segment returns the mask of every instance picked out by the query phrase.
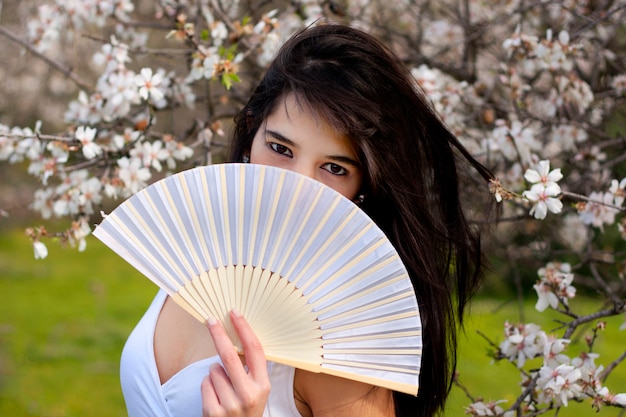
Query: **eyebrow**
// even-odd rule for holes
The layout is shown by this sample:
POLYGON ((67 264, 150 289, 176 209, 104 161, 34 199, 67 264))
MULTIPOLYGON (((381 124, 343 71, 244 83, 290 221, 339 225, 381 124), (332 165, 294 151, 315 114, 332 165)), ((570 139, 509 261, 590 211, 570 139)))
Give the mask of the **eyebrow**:
MULTIPOLYGON (((346 163, 355 167, 361 170, 361 164, 359 161, 347 156, 343 155, 329 155, 326 157, 336 162, 341 162, 346 163)), ((292 140, 286 137, 280 133, 276 131, 269 129, 265 128, 265 134, 270 136, 277 140, 286 144, 293 147, 298 147, 298 145, 292 140)))

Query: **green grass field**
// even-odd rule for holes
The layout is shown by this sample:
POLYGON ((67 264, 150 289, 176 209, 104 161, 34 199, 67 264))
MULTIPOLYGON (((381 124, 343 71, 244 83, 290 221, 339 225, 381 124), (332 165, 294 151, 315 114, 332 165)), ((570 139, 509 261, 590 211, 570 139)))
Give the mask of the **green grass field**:
MULTIPOLYGON (((155 286, 93 238, 88 239, 88 250, 83 253, 49 244, 50 254, 47 260, 35 260, 28 241, 21 231, 0 234, 0 416, 14 417, 29 416, 53 417, 70 416, 124 416, 125 410, 118 379, 119 356, 125 339, 148 305, 156 291, 155 286)), ((487 355, 488 344, 476 333, 476 328, 498 341, 504 320, 518 321, 517 307, 513 304, 502 305, 501 301, 481 300, 474 306, 466 335, 462 339, 460 366, 461 380, 475 396, 513 401, 518 391, 518 375, 509 363, 491 364, 487 355)), ((618 356, 626 347, 626 332, 616 332, 622 319, 616 318, 609 321, 608 330, 599 341, 602 364, 618 356)), ((468 401, 460 390, 454 389, 446 416, 461 416, 468 401)), ((626 392, 626 366, 622 365, 609 378, 607 386, 626 392)), ((588 403, 576 404, 558 416, 577 416, 595 415, 588 403)), ((545 323, 547 319, 532 310, 533 300, 529 300, 525 310, 528 322, 545 323)), ((618 416, 620 410, 613 409, 599 414, 603 416, 618 416)))

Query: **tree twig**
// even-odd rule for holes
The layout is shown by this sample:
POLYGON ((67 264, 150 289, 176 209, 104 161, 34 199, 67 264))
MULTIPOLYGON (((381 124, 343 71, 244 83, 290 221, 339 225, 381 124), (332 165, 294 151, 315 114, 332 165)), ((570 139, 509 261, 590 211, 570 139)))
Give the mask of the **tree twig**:
POLYGON ((73 81, 82 89, 89 93, 93 92, 93 88, 84 81, 74 72, 72 68, 66 67, 50 58, 38 51, 32 45, 21 39, 2 26, 0 26, 0 35, 2 35, 26 49, 32 54, 45 62, 54 69, 60 72, 65 76, 73 81))
POLYGON ((626 359, 626 349, 619 357, 612 362, 601 372, 599 376, 601 381, 605 382, 610 373, 623 361, 626 359))
POLYGON ((621 309, 617 306, 613 308, 599 311, 595 313, 580 317, 569 324, 568 329, 562 338, 569 339, 579 325, 604 317, 609 317, 621 313, 624 308, 622 304, 621 309))

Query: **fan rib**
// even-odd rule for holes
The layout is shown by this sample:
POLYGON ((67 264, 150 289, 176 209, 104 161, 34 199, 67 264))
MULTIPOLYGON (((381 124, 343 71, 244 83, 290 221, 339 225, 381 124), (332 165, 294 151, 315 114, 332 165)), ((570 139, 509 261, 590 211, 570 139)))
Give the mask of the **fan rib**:
MULTIPOLYGON (((361 272, 346 280, 346 282, 329 292, 321 296, 315 301, 316 306, 325 305, 329 300, 350 289, 357 283, 361 282, 369 277, 378 273, 381 269, 397 260, 398 259, 392 257, 380 262, 381 263, 370 266, 361 272)), ((392 280, 388 276, 383 282, 383 286, 395 284, 394 283, 399 279, 407 278, 405 274, 399 276, 392 280)), ((336 305, 334 303, 319 310, 320 315, 325 314, 330 310, 335 309, 336 305)), ((340 298, 345 301, 347 297, 340 298)), ((376 286, 377 289, 380 286, 376 286)))
POLYGON ((211 300, 215 300, 214 304, 216 313, 215 318, 221 320, 227 312, 226 301, 220 283, 220 279, 222 275, 221 271, 225 267, 219 267, 211 270, 205 275, 201 277, 205 279, 202 282, 208 293, 211 300))
POLYGON ((409 374, 418 375, 420 370, 416 369, 412 369, 404 367, 393 366, 351 361, 346 361, 334 359, 325 359, 322 364, 322 368, 326 365, 332 365, 366 369, 400 373, 403 374, 409 374))
MULTIPOLYGON (((117 218, 113 219, 118 225, 124 229, 133 240, 136 245, 144 248, 145 255, 153 260, 158 268, 164 274, 162 278, 166 279, 176 287, 181 284, 165 270, 162 265, 163 263, 167 263, 168 266, 174 269, 177 274, 184 275, 184 273, 178 268, 178 264, 170 257, 170 253, 164 248, 161 241, 157 238, 155 236, 151 229, 146 224, 143 218, 137 211, 133 205, 128 205, 127 209, 134 214, 134 218, 144 227, 143 231, 147 234, 150 239, 150 242, 156 246, 160 250, 159 254, 165 256, 166 260, 155 258, 149 249, 140 241, 135 236, 130 233, 125 225, 118 223, 117 218)), ((147 195, 145 200, 148 200, 147 195)))
POLYGON ((364 348, 358 349, 354 348, 350 349, 340 349, 324 348, 324 355, 347 355, 391 355, 414 355, 421 354, 421 349, 391 349, 387 348, 373 349, 368 349, 364 348))
MULTIPOLYGON (((194 248, 194 246, 190 239, 191 233, 185 229, 186 233, 179 233, 180 236, 186 244, 186 249, 182 254, 178 245, 174 245, 179 251, 179 257, 184 260, 187 271, 194 271, 194 273, 198 274, 205 269, 194 248), (191 266, 188 262, 195 262, 195 268, 191 266), (190 261, 184 254, 187 253, 191 259, 190 261)), ((193 204, 180 206, 173 200, 169 187, 162 187, 162 191, 170 204, 170 207, 177 207, 178 209, 173 211, 173 213, 167 212, 174 216, 176 224, 183 225, 183 228, 186 223, 181 217, 181 213, 187 214, 186 218, 192 217, 186 212, 185 208, 193 204)), ((176 186, 180 183, 173 183, 176 186)), ((184 278, 189 279, 192 277, 185 277, 184 278)), ((154 209, 157 211, 155 206, 154 209)))
POLYGON ((237 245, 237 258, 234 262, 234 265, 243 265, 244 244, 245 240, 244 235, 245 216, 246 186, 246 178, 244 174, 244 169, 242 166, 240 169, 240 175, 237 177, 241 179, 238 190, 239 190, 239 196, 238 200, 240 203, 237 211, 239 215, 237 223, 238 228, 237 245))
MULTIPOLYGON (((342 222, 326 239, 325 243, 320 247, 316 251, 311 257, 306 265, 301 270, 300 274, 294 278, 294 282, 298 282, 312 267, 313 264, 318 261, 318 258, 326 251, 328 247, 352 219, 356 213, 356 210, 351 210, 347 215, 342 222)), ((309 286, 314 280, 310 275, 307 275, 307 281, 299 287, 306 293, 305 288, 309 286)), ((335 199, 337 204, 340 199, 338 195, 335 199)), ((323 267, 317 268, 314 269, 318 272, 323 267)), ((321 230, 322 223, 316 229, 321 230)), ((320 274, 319 273, 313 276, 320 274)))
MULTIPOLYGON (((252 218, 251 221, 252 230, 248 241, 250 246, 248 250, 248 259, 246 263, 247 266, 253 266, 253 255, 257 252, 255 251, 256 243, 255 238, 258 232, 258 215, 261 211, 261 206, 262 198, 256 198, 254 210, 250 214, 252 218)), ((259 169, 254 172, 259 177, 258 186, 258 192, 255 196, 260 196, 264 195, 264 189, 266 173, 265 169, 259 169)))
POLYGON ((360 328, 396 320, 415 317, 414 312, 409 311, 382 317, 378 317, 356 323, 344 325, 326 329, 321 329, 328 333, 334 333, 343 331, 348 330, 358 329, 360 328))
MULTIPOLYGON (((318 225, 310 236, 304 247, 300 251, 297 257, 292 264, 291 268, 283 275, 288 278, 298 287, 298 280, 303 277, 302 270, 307 270, 312 262, 309 262, 306 267, 295 273, 294 274, 294 269, 299 263, 304 256, 309 254, 309 249, 322 229, 322 225, 326 223, 341 200, 339 198, 335 198, 330 205, 322 219, 320 219, 318 225)), ((321 194, 323 190, 317 191, 321 194)))
POLYGON ((252 296, 250 306, 250 312, 251 316, 258 316, 258 310, 261 306, 261 304, 258 300, 261 296, 264 291, 263 283, 267 282, 271 275, 271 271, 267 270, 263 270, 262 268, 258 268, 261 273, 258 280, 254 284, 251 290, 254 290, 250 293, 252 296))
MULTIPOLYGON (((381 378, 362 373, 358 373, 358 378, 355 378, 355 372, 329 367, 323 365, 332 365, 343 366, 347 365, 338 360, 339 363, 330 363, 325 361, 322 366, 316 363, 299 362, 283 360, 284 359, 268 356, 268 360, 281 363, 311 372, 317 373, 321 372, 325 374, 355 380, 362 382, 396 391, 413 395, 417 395, 418 389, 418 381, 419 371, 400 369, 386 369, 389 367, 380 367, 385 371, 402 374, 407 381, 407 375, 414 381, 410 383, 408 382, 400 382, 396 379, 392 380, 388 378, 381 378)), ((356 366, 351 363, 348 368, 356 366)), ((366 368, 370 370, 375 368, 366 368)))
POLYGON ((244 292, 243 283, 244 278, 245 268, 242 264, 238 264, 234 266, 235 270, 234 283, 235 289, 234 287, 235 297, 235 306, 242 312, 243 300, 243 296, 244 292))
MULTIPOLYGON (((188 206, 192 212, 190 216, 196 230, 202 230, 202 226, 201 226, 199 221, 200 217, 197 211, 196 206, 190 192, 188 182, 186 176, 182 176, 180 181, 185 198, 188 202, 188 206)), ((202 236, 198 236, 198 240, 202 248, 206 265, 204 269, 205 271, 216 266, 212 264, 210 258, 210 252, 206 243, 206 239, 203 239, 202 236)), ((190 235, 194 235, 191 232, 190 235)), ((193 176, 194 178, 197 176, 193 176)))
POLYGON ((363 335, 358 335, 333 339, 328 338, 324 340, 324 344, 327 345, 343 343, 348 343, 362 341, 370 341, 374 336, 377 340, 382 339, 387 339, 413 337, 421 337, 422 333, 421 330, 414 330, 410 329, 412 330, 401 331, 390 333, 369 334, 363 335))
MULTIPOLYGON (((206 217, 209 221, 209 238, 212 237, 215 239, 219 236, 215 222, 215 215, 213 210, 212 201, 209 201, 205 206, 207 210, 206 217)), ((214 244, 213 247, 216 253, 217 266, 224 265, 224 261, 220 246, 219 244, 214 244)), ((201 175, 200 174, 201 179, 205 192, 210 192, 214 189, 208 185, 207 171, 200 171, 201 175)), ((214 239, 209 241, 215 243, 214 239)))
POLYGON ((221 304, 222 298, 219 298, 220 294, 217 294, 211 282, 214 280, 218 269, 211 269, 213 270, 203 272, 191 282, 196 288, 201 288, 202 293, 205 294, 205 298, 202 300, 205 304, 210 315, 205 316, 203 321, 208 319, 209 317, 220 318, 222 316, 224 309, 223 305, 221 304))
POLYGON ((283 249, 285 246, 283 239, 284 239, 285 231, 294 212, 294 208, 297 202, 301 192, 303 184, 303 178, 300 178, 295 187, 294 186, 293 196, 288 207, 286 212, 284 218, 281 219, 282 223, 277 237, 273 243, 273 249, 271 253, 270 258, 267 265, 271 266, 274 265, 274 260, 280 248, 283 255, 285 251, 283 249))
MULTIPOLYGON (((297 237, 302 236, 303 230, 310 220, 315 208, 319 202, 322 195, 322 189, 319 189, 317 193, 314 194, 313 200, 309 206, 303 217, 298 221, 298 228, 291 235, 296 238, 290 240, 289 246, 285 248, 284 253, 289 254, 294 253, 295 249, 296 242, 298 241, 297 237)), ((279 271, 283 271, 286 263, 289 257, 284 255, 282 261, 276 270, 279 271)), ((289 275, 284 276, 291 281, 289 275)), ((296 263, 300 260, 298 259, 293 263, 296 263)), ((309 241, 313 241, 310 238, 309 241)))
POLYGON ((390 372, 395 372, 403 374, 409 374, 418 375, 420 370, 416 369, 411 369, 411 368, 377 364, 371 363, 360 362, 350 361, 345 361, 334 359, 324 359, 322 366, 327 365, 333 365, 366 369, 387 371, 390 372))
POLYGON ((245 266, 247 272, 244 276, 244 291, 245 289, 244 297, 242 297, 242 313, 247 312, 249 317, 252 317, 252 311, 254 299, 254 295, 256 292, 256 288, 258 285, 259 279, 263 272, 262 268, 256 268, 250 265, 245 266))
MULTIPOLYGON (((264 265, 264 260, 267 250, 267 246, 270 242, 268 237, 272 229, 274 220, 274 216, 270 216, 269 223, 265 227, 264 233, 263 237, 261 250, 259 252, 260 258, 258 262, 260 266, 264 265)), ((278 183, 275 189, 282 190, 285 178, 286 171, 281 171, 278 179, 278 183)), ((279 195, 274 195, 271 207, 268 213, 276 213, 276 208, 278 204, 279 200, 279 195)))
MULTIPOLYGON (((371 307, 373 301, 363 302, 359 300, 366 298, 372 298, 369 296, 377 294, 378 291, 383 290, 391 291, 391 293, 385 297, 389 297, 398 292, 391 290, 394 284, 404 284, 404 275, 393 277, 388 277, 377 284, 361 290, 360 294, 351 294, 345 295, 335 302, 328 306, 324 309, 319 311, 318 314, 322 321, 327 320, 329 316, 335 318, 340 317, 342 310, 349 311, 355 312, 356 306, 351 306, 351 304, 356 304, 360 306, 364 304, 371 307), (344 306, 351 307, 346 309, 344 306)), ((412 292, 410 288, 403 288, 408 293, 412 292)))
POLYGON ((204 318, 205 319, 213 315, 211 312, 211 303, 206 301, 206 297, 211 296, 207 292, 205 287, 201 284, 199 275, 195 279, 191 279, 190 281, 186 283, 184 287, 190 297, 193 297, 193 301, 199 305, 200 309, 199 311, 204 318))
POLYGON ((228 265, 225 269, 225 274, 223 278, 223 281, 226 294, 226 298, 230 304, 228 304, 229 312, 233 307, 237 306, 235 288, 236 283, 235 274, 235 269, 234 265, 228 265))
POLYGON ((102 223, 92 234, 97 237, 112 248, 115 252, 121 256, 133 266, 143 273, 152 281, 164 289, 169 294, 173 294, 175 290, 180 284, 171 278, 172 276, 152 253, 152 251, 141 242, 136 235, 132 233, 119 217, 111 217, 107 216, 107 221, 102 223))
MULTIPOLYGON (((333 256, 329 258, 326 262, 319 266, 316 273, 312 275, 302 287, 303 292, 309 296, 313 296, 312 292, 326 291, 328 285, 337 284, 331 280, 326 280, 322 283, 318 283, 318 277, 335 263, 337 259, 341 256, 353 245, 358 243, 363 236, 371 227, 373 223, 370 223, 348 242, 345 243, 340 250, 336 251, 333 256), (312 289, 311 292, 307 292, 308 286, 316 284, 315 288, 312 289)), ((376 243, 376 244, 371 250, 375 249, 378 246, 384 242, 381 241, 376 243)), ((345 224, 341 226, 345 228, 345 224)), ((340 273, 335 272, 340 276, 340 273)), ((356 212, 352 213, 356 215, 356 212)))
MULTIPOLYGON (((179 242, 173 234, 173 230, 178 232, 178 230, 168 226, 169 224, 163 217, 162 213, 165 213, 171 216, 171 210, 159 210, 153 198, 148 197, 149 193, 146 188, 146 200, 152 208, 153 215, 157 217, 169 239, 173 242, 179 242)), ((177 257, 183 264, 186 271, 194 271, 183 251, 183 249, 187 249, 186 252, 190 252, 188 248, 180 248, 179 245, 174 245, 170 244, 170 250, 174 251, 177 257)), ((166 183, 157 183, 160 185, 154 188, 158 195, 159 190, 163 192, 166 199, 168 199, 169 204, 163 204, 167 207, 176 207, 176 205, 170 196, 168 188, 163 185, 166 183)), ((186 279, 186 274, 181 272, 180 279, 186 279)), ((174 222, 174 224, 181 224, 179 217, 178 222, 174 222)), ((174 216, 178 217, 177 211, 174 211, 174 216)), ((188 239, 183 236, 183 240, 188 242, 188 239)))
MULTIPOLYGON (((363 235, 367 232, 369 228, 365 228, 348 243, 344 245, 341 251, 337 251, 334 256, 327 261, 326 264, 321 267, 317 274, 310 278, 309 282, 315 281, 325 268, 327 268, 331 265, 352 245, 359 243, 363 235)), ((352 261, 343 266, 344 267, 333 273, 339 276, 343 276, 345 272, 349 270, 364 259, 383 244, 384 240, 379 240, 369 247, 352 261)), ((316 293, 326 289, 329 284, 335 284, 332 280, 328 280, 322 284, 317 286, 306 294, 310 297, 314 297, 316 293)), ((350 282, 359 281, 367 275, 363 273, 349 280, 350 282)))
POLYGON ((220 168, 220 175, 218 178, 221 185, 220 189, 222 194, 219 200, 222 204, 219 208, 223 219, 224 235, 223 237, 225 241, 224 245, 225 251, 225 255, 224 266, 234 264, 231 242, 232 237, 230 228, 227 227, 232 224, 230 221, 230 217, 228 192, 229 190, 224 173, 224 168, 223 164, 220 168))
MULTIPOLYGON (((386 305, 401 299, 412 298, 413 292, 409 290, 402 293, 399 293, 391 297, 387 297, 377 302, 369 303, 358 308, 353 308, 343 313, 332 315, 330 319, 320 320, 323 325, 331 322, 337 320, 352 316, 356 314, 370 310, 380 306, 386 305)), ((345 304, 348 304, 354 298, 361 298, 359 297, 344 298, 331 308, 334 309, 345 304)), ((375 287, 367 292, 377 292, 378 288, 375 287)), ((318 312, 319 316, 323 312, 318 312)))
POLYGON ((176 293, 171 298, 177 302, 183 300, 184 304, 191 308, 191 310, 184 309, 189 312, 202 323, 206 320, 203 314, 203 310, 190 293, 190 289, 186 287, 180 287, 176 293))

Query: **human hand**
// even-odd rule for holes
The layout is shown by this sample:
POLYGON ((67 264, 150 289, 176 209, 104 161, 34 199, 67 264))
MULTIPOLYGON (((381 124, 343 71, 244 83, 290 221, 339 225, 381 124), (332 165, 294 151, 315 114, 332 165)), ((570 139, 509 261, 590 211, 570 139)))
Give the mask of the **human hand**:
POLYGON ((270 390, 270 384, 265 357, 262 346, 246 320, 237 311, 232 311, 230 315, 234 327, 241 341, 244 352, 245 364, 241 360, 233 344, 221 324, 213 318, 208 319, 208 328, 223 365, 217 364, 211 366, 209 374, 205 377, 201 385, 203 409, 203 417, 219 417, 223 416, 244 417, 262 416, 270 390))

